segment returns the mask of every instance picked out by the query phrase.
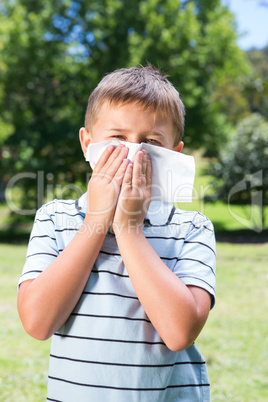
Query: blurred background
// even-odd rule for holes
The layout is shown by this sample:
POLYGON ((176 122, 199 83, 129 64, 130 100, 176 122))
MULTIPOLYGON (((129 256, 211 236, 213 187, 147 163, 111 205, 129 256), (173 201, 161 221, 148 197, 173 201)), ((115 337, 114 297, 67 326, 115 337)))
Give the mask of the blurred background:
POLYGON ((36 210, 44 203, 56 198, 77 198, 85 191, 90 174, 88 163, 84 161, 78 138, 79 127, 83 126, 88 96, 103 76, 117 68, 150 63, 162 70, 178 90, 186 107, 185 144, 184 152, 195 156, 197 168, 193 204, 179 204, 179 208, 199 210, 210 218, 214 224, 218 246, 218 301, 200 338, 200 348, 208 362, 211 380, 213 401, 263 401, 268 399, 268 334, 267 315, 268 301, 265 293, 268 282, 267 264, 268 250, 268 219, 267 215, 268 187, 268 0, 76 0, 0 0, 0 290, 0 401, 44 401, 49 349, 49 341, 42 343, 31 340, 23 331, 16 312, 16 284, 23 266, 28 239, 36 210))

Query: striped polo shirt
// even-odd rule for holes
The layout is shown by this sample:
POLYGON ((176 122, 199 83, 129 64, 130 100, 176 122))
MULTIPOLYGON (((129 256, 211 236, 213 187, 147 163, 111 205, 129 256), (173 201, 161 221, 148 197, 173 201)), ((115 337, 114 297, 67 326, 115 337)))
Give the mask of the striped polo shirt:
MULTIPOLYGON (((168 349, 152 325, 137 297, 121 257, 113 232, 109 230, 80 299, 67 321, 52 337, 48 382, 47 401, 60 401, 129 402, 210 401, 209 383, 206 364, 195 343, 183 351, 175 352, 168 349)), ((194 285, 205 289, 211 294, 211 308, 215 301, 215 238, 212 224, 205 216, 197 212, 188 212, 176 209, 170 203, 151 202, 144 224, 144 234, 161 259, 186 285, 194 285)), ((61 253, 78 231, 84 220, 86 209, 86 193, 78 201, 55 200, 45 205, 37 212, 29 243, 26 262, 19 283, 29 279, 35 279, 61 253)))

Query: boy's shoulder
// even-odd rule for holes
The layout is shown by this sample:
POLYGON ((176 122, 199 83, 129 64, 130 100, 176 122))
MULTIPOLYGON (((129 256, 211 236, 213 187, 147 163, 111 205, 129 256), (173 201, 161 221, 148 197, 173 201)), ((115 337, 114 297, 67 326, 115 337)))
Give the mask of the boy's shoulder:
POLYGON ((209 229, 214 230, 213 225, 209 218, 202 213, 198 211, 192 211, 184 210, 175 207, 174 214, 174 221, 179 222, 186 222, 191 221, 192 224, 197 228, 206 227, 209 229))
POLYGON ((202 213, 198 211, 190 211, 181 209, 177 206, 170 203, 163 203, 154 201, 156 202, 151 202, 146 218, 151 225, 167 225, 171 224, 176 225, 188 224, 192 225, 197 228, 206 227, 213 231, 213 226, 209 218, 208 218, 202 213))
POLYGON ((61 199, 55 199, 51 201, 44 204, 38 209, 37 214, 41 214, 48 215, 52 217, 56 214, 69 214, 80 213, 81 215, 82 209, 79 203, 80 199, 76 200, 72 199, 67 200, 61 199))

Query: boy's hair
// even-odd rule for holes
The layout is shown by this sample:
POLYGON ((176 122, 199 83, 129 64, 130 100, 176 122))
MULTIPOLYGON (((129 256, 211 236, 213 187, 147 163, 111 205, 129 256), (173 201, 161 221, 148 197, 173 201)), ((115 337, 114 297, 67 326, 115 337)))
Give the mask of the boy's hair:
POLYGON ((140 103, 146 109, 152 107, 155 112, 160 111, 164 117, 172 121, 174 129, 174 146, 178 145, 183 135, 184 127, 184 121, 185 109, 178 92, 166 77, 161 72, 150 65, 143 67, 135 67, 119 69, 105 76, 91 94, 89 98, 85 118, 85 127, 89 132, 97 119, 99 110, 106 100, 111 104, 120 105, 132 102, 140 103))

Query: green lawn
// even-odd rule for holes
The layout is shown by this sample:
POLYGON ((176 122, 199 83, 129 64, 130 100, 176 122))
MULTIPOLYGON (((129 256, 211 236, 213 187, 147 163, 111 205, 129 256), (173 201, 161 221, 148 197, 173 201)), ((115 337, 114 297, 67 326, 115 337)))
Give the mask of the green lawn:
POLYGON ((21 272, 25 257, 26 251, 26 246, 18 245, 14 245, 0 244, 0 323, 1 321, 0 331, 0 402, 40 402, 45 400, 49 351, 49 341, 43 342, 36 341, 26 334, 20 322, 16 309, 17 283, 21 272))
POLYGON ((218 243, 217 270, 217 299, 216 304, 202 333, 197 342, 208 363, 209 372, 212 390, 212 401, 253 402, 268 401, 268 322, 267 318, 268 302, 267 294, 268 272, 267 262, 268 258, 268 243, 260 245, 235 244, 218 243))
MULTIPOLYGON (((217 302, 202 333, 196 342, 208 363, 212 392, 212 401, 251 402, 268 401, 268 322, 267 318, 268 304, 267 292, 268 278, 267 260, 268 256, 268 243, 259 245, 249 245, 218 243, 217 248, 218 255, 217 272, 217 302)), ((0 244, 0 259, 1 263, 0 272, 0 312, 1 316, 0 337, 0 402, 36 402, 45 400, 49 350, 50 341, 41 342, 31 339, 24 331, 19 320, 16 309, 16 286, 24 261, 26 250, 26 245, 16 245, 0 244)))

